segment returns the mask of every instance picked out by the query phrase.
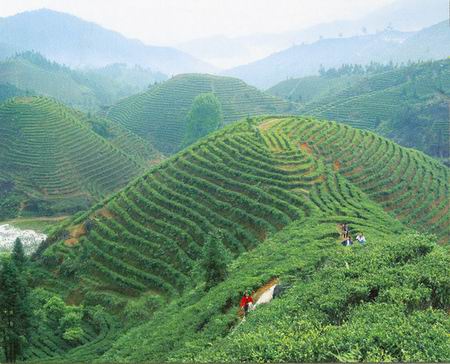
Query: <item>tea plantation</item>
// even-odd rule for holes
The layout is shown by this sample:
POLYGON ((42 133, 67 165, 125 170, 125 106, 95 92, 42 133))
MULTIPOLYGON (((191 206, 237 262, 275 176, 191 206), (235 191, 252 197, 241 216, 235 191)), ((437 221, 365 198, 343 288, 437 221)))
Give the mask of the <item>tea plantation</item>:
POLYGON ((25 97, 11 99, 0 105, 0 219, 21 216, 41 216, 59 214, 70 214, 89 207, 93 202, 122 187, 134 177, 143 172, 151 160, 158 157, 157 153, 143 140, 110 121, 90 118, 53 100, 42 97, 25 97))
POLYGON ((448 168, 419 152, 404 148, 372 133, 336 123, 296 117, 257 117, 227 126, 166 160, 84 214, 80 214, 54 231, 34 257, 34 285, 62 296, 67 304, 83 305, 83 336, 75 343, 51 335, 50 329, 35 337, 27 353, 27 360, 55 362, 77 362, 97 359, 103 362, 174 361, 234 362, 327 361, 444 361, 449 359, 448 318, 450 281, 448 251, 449 223, 448 168), (231 259, 226 280, 206 292, 199 268, 199 258, 208 233, 219 230, 231 259), (237 314, 238 302, 243 290, 255 290, 277 277, 287 288, 281 297, 253 312, 242 323, 237 314), (353 236, 363 230, 368 242, 364 246, 341 247, 339 225, 348 222, 353 236))
POLYGON ((293 111, 292 104, 264 93, 238 79, 201 74, 186 74, 177 76, 161 84, 154 86, 144 93, 127 98, 113 106, 107 114, 110 119, 119 123, 141 137, 149 141, 161 152, 165 154, 172 154, 180 149, 186 129, 186 117, 196 96, 203 93, 213 93, 218 99, 222 107, 224 118, 224 125, 247 116, 270 114, 285 114, 293 111))
POLYGON ((402 145, 422 150, 428 154, 445 160, 449 159, 449 137, 450 67, 450 59, 439 61, 427 62, 398 67, 384 68, 377 72, 358 72, 340 75, 339 70, 329 74, 285 81, 273 87, 269 92, 277 96, 300 103, 298 112, 305 115, 312 115, 330 120, 337 120, 355 127, 372 130, 392 139, 402 145))

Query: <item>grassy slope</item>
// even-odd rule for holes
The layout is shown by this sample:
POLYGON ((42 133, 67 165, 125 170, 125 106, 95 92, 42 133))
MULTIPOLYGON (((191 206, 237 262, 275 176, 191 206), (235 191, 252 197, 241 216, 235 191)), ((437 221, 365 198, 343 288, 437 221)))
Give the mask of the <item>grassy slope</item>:
POLYGON ((159 150, 164 153, 173 153, 179 150, 185 131, 185 119, 195 97, 200 93, 213 92, 221 102, 226 124, 247 116, 266 114, 285 113, 290 111, 289 103, 263 93, 239 80, 232 78, 198 74, 187 74, 177 76, 159 85, 153 87, 147 92, 133 96, 122 101, 112 107, 108 114, 111 119, 121 124, 140 136, 150 141, 159 150))
POLYGON ((4 197, 1 207, 4 217, 12 217, 29 214, 34 215, 50 215, 54 213, 72 213, 81 208, 86 208, 94 201, 121 187, 146 168, 143 160, 128 154, 115 143, 109 141, 95 133, 79 113, 49 99, 38 97, 13 99, 0 106, 0 179, 2 186, 1 192, 4 197))
POLYGON ((293 101, 301 101, 299 109, 300 113, 343 122, 353 126, 376 131, 407 147, 413 147, 434 156, 448 159, 449 129, 448 105, 450 98, 450 60, 416 64, 398 68, 391 71, 360 76, 325 77, 317 76, 294 80, 289 80, 279 84, 271 89, 272 93, 293 101))
MULTIPOLYGON (((448 236, 448 173, 446 168, 423 154, 402 148, 378 136, 339 124, 300 118, 260 118, 231 125, 170 158, 108 200, 95 206, 91 211, 68 222, 50 237, 50 246, 37 257, 45 269, 51 269, 57 280, 47 282, 73 303, 84 302, 87 306, 102 305, 124 322, 131 322, 126 315, 130 304, 139 306, 145 297, 177 300, 155 316, 155 320, 134 331, 117 343, 105 359, 160 360, 173 356, 177 359, 186 351, 197 356, 199 346, 228 332, 236 320, 234 308, 240 289, 257 287, 275 275, 287 280, 302 267, 311 272, 328 256, 338 250, 336 224, 345 220, 355 229, 363 230, 371 242, 391 238, 405 229, 395 216, 412 227, 435 232, 443 242, 448 236), (224 244, 239 260, 232 264, 232 275, 225 289, 212 291, 207 297, 197 289, 198 279, 193 273, 206 232, 219 228, 224 230, 224 244), (353 135, 352 140, 364 140, 368 148, 351 148, 340 143, 349 132, 353 135), (247 268, 239 268, 247 261, 251 262, 247 268), (155 336, 156 332, 164 334, 164 338, 155 336)), ((108 340, 100 340, 102 344, 78 348, 85 358, 93 358, 108 349, 119 331, 114 327, 108 340)), ((144 308, 139 317, 149 317, 151 310, 144 308)), ((70 360, 82 359, 70 353, 70 360)))

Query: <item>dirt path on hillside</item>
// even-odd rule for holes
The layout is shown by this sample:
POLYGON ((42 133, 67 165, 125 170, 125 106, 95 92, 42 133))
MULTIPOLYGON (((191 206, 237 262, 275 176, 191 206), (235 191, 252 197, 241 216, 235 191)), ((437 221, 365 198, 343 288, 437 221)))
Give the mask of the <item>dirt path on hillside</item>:
POLYGON ((0 221, 0 224, 11 224, 24 222, 43 221, 61 221, 71 216, 69 215, 65 216, 51 217, 45 217, 25 218, 21 218, 11 219, 13 220, 0 221))

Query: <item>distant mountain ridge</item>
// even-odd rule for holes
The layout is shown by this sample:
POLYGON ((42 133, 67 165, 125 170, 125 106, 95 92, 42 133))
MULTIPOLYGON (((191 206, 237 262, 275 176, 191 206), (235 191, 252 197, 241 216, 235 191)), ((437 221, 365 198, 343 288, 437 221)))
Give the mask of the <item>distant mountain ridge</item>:
POLYGON ((315 42, 321 38, 335 38, 341 33, 346 37, 369 34, 391 27, 404 32, 415 31, 431 26, 446 19, 446 13, 448 13, 448 0, 397 0, 376 10, 359 19, 351 20, 339 20, 315 25, 307 28, 274 34, 264 33, 236 37, 216 36, 193 40, 179 44, 177 48, 185 51, 194 56, 211 63, 228 69, 253 62, 290 47, 296 44, 315 42))
POLYGON ((0 86, 7 84, 14 86, 18 89, 26 91, 30 94, 52 97, 70 106, 87 111, 98 111, 101 107, 112 104, 123 98, 144 90, 153 83, 165 80, 166 76, 138 66, 131 67, 124 64, 113 64, 99 69, 75 70, 50 61, 38 53, 27 51, 0 61, 0 86))
POLYGON ((450 65, 450 59, 438 61, 417 63, 402 67, 374 65, 365 69, 357 66, 348 66, 321 72, 321 76, 313 76, 283 81, 267 91, 272 94, 290 101, 298 102, 300 114, 339 121, 355 127, 372 130, 391 139, 404 146, 418 149, 445 162, 449 156, 449 141, 450 65))
POLYGON ((9 17, 0 19, 0 38, 3 44, 22 50, 34 50, 57 62, 76 67, 85 66, 101 67, 113 63, 126 63, 132 65, 136 64, 168 74, 174 74, 186 72, 209 72, 214 71, 213 67, 187 54, 173 48, 146 45, 140 41, 127 38, 118 33, 104 28, 94 23, 86 21, 68 14, 46 9, 25 12, 9 17))
POLYGON ((360 64, 364 65, 373 62, 387 63, 391 61, 395 63, 422 60, 430 60, 447 58, 449 54, 450 32, 448 22, 445 21, 415 33, 409 33, 392 30, 388 30, 374 34, 344 38, 324 39, 311 44, 298 45, 277 53, 258 61, 226 71, 225 75, 237 77, 252 85, 262 88, 267 88, 279 82, 292 77, 302 77, 317 74, 321 66, 328 68, 338 67, 344 64, 360 64))

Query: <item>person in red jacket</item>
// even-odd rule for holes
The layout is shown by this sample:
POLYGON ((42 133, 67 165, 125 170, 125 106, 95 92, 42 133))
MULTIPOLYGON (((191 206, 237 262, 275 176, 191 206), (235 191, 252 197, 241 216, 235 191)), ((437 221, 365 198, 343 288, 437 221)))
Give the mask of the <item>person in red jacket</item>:
POLYGON ((250 307, 250 304, 253 304, 253 299, 251 295, 246 291, 244 295, 241 299, 240 303, 240 307, 244 310, 244 316, 246 316, 250 307))

